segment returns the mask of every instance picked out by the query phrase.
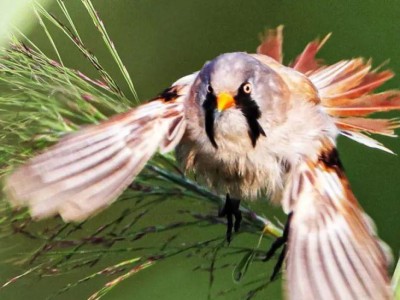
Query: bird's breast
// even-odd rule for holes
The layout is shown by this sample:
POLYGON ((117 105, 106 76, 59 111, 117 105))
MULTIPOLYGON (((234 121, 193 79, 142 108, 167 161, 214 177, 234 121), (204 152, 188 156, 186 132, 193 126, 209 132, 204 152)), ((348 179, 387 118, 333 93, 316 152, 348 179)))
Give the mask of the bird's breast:
POLYGON ((229 193, 234 197, 242 199, 256 199, 261 197, 274 195, 282 190, 287 165, 276 156, 265 150, 261 139, 254 148, 247 139, 229 140, 219 139, 218 149, 216 149, 206 140, 192 140, 185 137, 179 145, 176 150, 177 159, 187 173, 192 173, 196 181, 206 185, 216 192, 222 194, 229 193), (249 143, 242 144, 244 140, 249 143))

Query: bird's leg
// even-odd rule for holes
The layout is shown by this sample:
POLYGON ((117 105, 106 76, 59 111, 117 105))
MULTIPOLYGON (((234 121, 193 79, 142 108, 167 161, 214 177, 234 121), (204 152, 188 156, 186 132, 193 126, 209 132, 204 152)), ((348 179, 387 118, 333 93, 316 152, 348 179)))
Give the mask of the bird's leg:
POLYGON ((224 207, 220 210, 218 216, 221 217, 226 217, 227 221, 227 227, 226 238, 229 244, 231 242, 232 232, 232 228, 236 233, 239 230, 242 218, 242 215, 240 209, 240 200, 238 199, 234 199, 230 197, 229 192, 227 195, 226 193, 226 198, 224 207), (233 216, 235 219, 234 223, 233 221, 233 216))
POLYGON ((282 236, 277 238, 271 246, 266 255, 266 256, 263 261, 267 261, 271 259, 271 258, 281 246, 282 250, 280 254, 277 262, 274 268, 273 273, 271 277, 271 281, 275 280, 277 275, 279 272, 281 268, 286 255, 287 246, 286 244, 288 240, 290 224, 292 213, 289 213, 287 221, 282 236))

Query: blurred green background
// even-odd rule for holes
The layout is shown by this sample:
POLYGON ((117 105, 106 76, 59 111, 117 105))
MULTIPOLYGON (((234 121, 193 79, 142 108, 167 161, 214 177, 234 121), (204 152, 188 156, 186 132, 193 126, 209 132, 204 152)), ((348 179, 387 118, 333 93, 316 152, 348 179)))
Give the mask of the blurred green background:
MULTIPOLYGON (((332 32, 332 36, 318 56, 331 63, 342 59, 360 56, 373 59, 376 66, 389 59, 388 67, 400 75, 400 3, 396 1, 328 1, 204 0, 200 1, 172 0, 92 0, 132 77, 141 100, 151 98, 180 77, 199 69, 205 62, 224 52, 241 51, 253 52, 259 43, 258 36, 265 28, 285 24, 285 61, 289 63, 308 41, 332 32)), ((235 284, 232 279, 233 261, 225 257, 227 266, 216 273, 214 285, 209 292, 209 273, 205 270, 193 270, 198 266, 207 266, 206 257, 189 257, 182 255, 156 265, 129 279, 105 297, 105 299, 205 299, 210 295, 214 299, 242 299, 248 289, 247 283, 254 278, 260 279, 269 277, 273 263, 257 264, 251 267, 245 283, 235 284), (235 292, 220 296, 219 291, 235 288, 235 292)), ((339 148, 344 165, 354 191, 365 210, 375 221, 381 238, 389 244, 397 261, 400 247, 399 221, 400 207, 400 158, 368 148, 340 137, 339 148)), ((42 30, 36 23, 28 1, 0 0, 0 41, 4 44, 4 37, 11 28, 6 23, 12 22, 23 29, 46 53, 55 58, 52 48, 42 30)), ((42 299, 63 286, 82 277, 81 269, 53 277, 22 279, 13 285, 0 290, 0 299, 42 299)), ((104 66, 119 82, 123 80, 86 12, 79 0, 70 0, 66 3, 84 42, 97 55, 104 66)), ((10 265, 7 261, 18 253, 28 253, 38 246, 36 242, 21 236, 0 240, 0 285, 12 277, 22 273, 27 267, 10 265)), ((94 76, 95 72, 70 43, 55 30, 50 29, 57 44, 65 65, 94 76)), ((153 212, 153 220, 180 220, 178 209, 210 210, 208 206, 197 202, 172 199, 153 212)), ((223 233, 225 228, 221 225, 180 231, 180 241, 187 242, 223 233)), ((85 299, 109 279, 90 280, 90 282, 56 298, 58 299, 85 299)), ((281 284, 278 280, 258 294, 255 299, 281 299, 281 284)), ((254 208, 271 218, 277 217, 284 220, 280 210, 265 203, 253 203, 254 208)), ((253 235, 237 235, 231 246, 257 244, 258 239, 253 235)), ((400 139, 378 138, 395 153, 400 153, 400 139)), ((116 263, 125 257, 111 254, 104 260, 103 265, 116 263)), ((114 213, 112 206, 107 212, 97 216, 95 222, 100 224, 114 213)), ((396 77, 385 85, 383 89, 400 88, 400 79, 396 77)), ((158 236, 138 242, 140 244, 157 244, 158 236)), ((47 1, 48 7, 55 15, 59 13, 53 2, 47 1)), ((268 248, 270 240, 265 238, 262 247, 268 248)), ((123 86, 124 90, 129 95, 128 86, 123 86)))

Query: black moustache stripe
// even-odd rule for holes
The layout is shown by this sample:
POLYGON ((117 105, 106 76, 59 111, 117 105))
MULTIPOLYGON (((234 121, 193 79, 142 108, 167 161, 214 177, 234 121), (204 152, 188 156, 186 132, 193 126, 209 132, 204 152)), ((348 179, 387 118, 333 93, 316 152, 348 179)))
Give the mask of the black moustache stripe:
POLYGON ((256 102, 252 99, 251 99, 250 95, 240 91, 235 98, 236 103, 242 112, 245 117, 249 127, 248 133, 252 143, 253 147, 255 147, 258 139, 261 135, 266 136, 265 132, 257 120, 261 117, 261 112, 256 102))
POLYGON ((255 147, 258 139, 260 136, 261 135, 266 136, 266 135, 263 129, 257 120, 253 119, 252 119, 249 117, 244 113, 245 116, 249 126, 249 130, 248 133, 252 143, 253 147, 255 147))
MULTIPOLYGON (((239 93, 234 98, 237 106, 242 112, 248 124, 249 129, 248 134, 252 143, 252 146, 255 147, 260 135, 266 136, 265 132, 257 120, 261 117, 261 112, 256 102, 251 98, 249 94, 244 93, 243 91, 239 91, 239 93)), ((218 146, 215 140, 214 131, 214 113, 217 106, 216 96, 212 93, 208 93, 205 100, 203 104, 203 108, 205 113, 205 130, 208 137, 210 141, 214 148, 218 149, 218 146)))
POLYGON ((208 137, 210 141, 214 148, 218 149, 218 146, 215 140, 214 133, 214 113, 217 106, 216 96, 211 93, 208 93, 206 99, 203 104, 203 108, 205 112, 205 130, 208 137))

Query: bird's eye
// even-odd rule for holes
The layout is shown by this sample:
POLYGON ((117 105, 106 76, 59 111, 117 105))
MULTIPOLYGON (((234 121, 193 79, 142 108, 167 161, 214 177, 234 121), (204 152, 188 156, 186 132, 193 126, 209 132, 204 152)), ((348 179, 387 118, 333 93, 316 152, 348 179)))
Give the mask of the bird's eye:
POLYGON ((250 94, 252 91, 252 87, 251 83, 248 83, 248 82, 242 85, 242 91, 246 93, 246 94, 250 94))
POLYGON ((207 87, 207 92, 209 93, 213 93, 213 89, 211 85, 209 84, 207 87))

